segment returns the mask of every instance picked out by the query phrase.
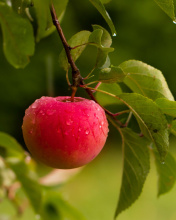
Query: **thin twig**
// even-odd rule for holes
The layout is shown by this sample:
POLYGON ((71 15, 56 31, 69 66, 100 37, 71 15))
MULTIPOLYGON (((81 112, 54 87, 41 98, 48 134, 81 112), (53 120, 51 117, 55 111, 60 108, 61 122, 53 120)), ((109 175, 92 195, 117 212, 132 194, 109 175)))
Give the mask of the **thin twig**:
MULTIPOLYGON (((130 112, 129 108, 128 110, 126 110, 112 114, 115 116, 119 116, 125 113, 129 113, 130 112)), ((125 125, 127 123, 126 121, 125 125)))
POLYGON ((71 88, 71 84, 69 80, 68 73, 69 69, 67 69, 66 74, 66 79, 67 83, 71 88))
POLYGON ((90 72, 84 79, 85 80, 89 78, 95 69, 96 67, 95 65, 90 72))
POLYGON ((132 114, 132 110, 129 114, 125 124, 123 125, 126 127, 127 127, 131 119, 133 112, 132 114))
MULTIPOLYGON (((98 89, 98 88, 101 84, 101 82, 98 82, 96 86, 93 88, 97 89, 98 89)), ((97 91, 92 91, 94 93, 97 91)), ((87 83, 87 85, 88 85, 88 84, 87 83)), ((89 83, 89 85, 90 85, 90 84, 89 83)))

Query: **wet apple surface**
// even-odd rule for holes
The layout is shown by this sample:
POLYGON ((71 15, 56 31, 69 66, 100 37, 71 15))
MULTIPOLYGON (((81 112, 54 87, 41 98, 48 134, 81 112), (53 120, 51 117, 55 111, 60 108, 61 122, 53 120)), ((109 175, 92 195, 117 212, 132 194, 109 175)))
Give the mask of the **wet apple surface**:
POLYGON ((96 157, 102 149, 106 141, 109 129, 108 128, 108 124, 104 110, 96 103, 94 101, 79 97, 75 97, 72 103, 69 96, 61 96, 59 97, 42 97, 34 102, 26 111, 24 116, 22 129, 23 131, 23 135, 26 145, 33 157, 47 165, 55 168, 66 169, 74 168, 82 166, 88 163, 96 157))

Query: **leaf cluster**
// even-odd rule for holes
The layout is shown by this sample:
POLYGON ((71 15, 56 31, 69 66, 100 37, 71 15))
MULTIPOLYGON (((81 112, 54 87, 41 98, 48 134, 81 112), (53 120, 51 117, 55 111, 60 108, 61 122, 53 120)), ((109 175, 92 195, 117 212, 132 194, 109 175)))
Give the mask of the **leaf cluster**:
MULTIPOLYGON (((72 56, 75 62, 79 58, 86 47, 90 45, 97 47, 97 55, 94 67, 88 76, 90 76, 94 71, 96 72, 95 81, 87 83, 86 88, 96 91, 96 98, 98 102, 110 111, 113 110, 108 118, 120 133, 123 141, 123 151, 124 155, 123 174, 120 195, 116 212, 116 216, 131 205, 139 196, 150 169, 150 156, 149 152, 153 152, 159 177, 158 192, 158 196, 167 192, 172 188, 175 182, 176 174, 175 170, 176 166, 176 162, 173 156, 168 152, 169 148, 169 138, 171 133, 175 135, 175 103, 174 98, 161 71, 141 61, 133 60, 126 61, 117 66, 112 65, 108 54, 114 49, 111 47, 112 41, 111 36, 103 27, 95 25, 92 32, 84 31, 78 33, 71 38, 69 42, 72 48, 72 56), (94 88, 89 86, 96 82, 98 85, 94 88), (131 116, 136 120, 130 125, 131 116), (128 88, 128 93, 123 89, 124 85, 128 88), (138 133, 135 128, 135 123, 138 127, 138 133)), ((62 50, 59 60, 62 67, 66 70, 70 67, 67 61, 65 52, 62 50)))

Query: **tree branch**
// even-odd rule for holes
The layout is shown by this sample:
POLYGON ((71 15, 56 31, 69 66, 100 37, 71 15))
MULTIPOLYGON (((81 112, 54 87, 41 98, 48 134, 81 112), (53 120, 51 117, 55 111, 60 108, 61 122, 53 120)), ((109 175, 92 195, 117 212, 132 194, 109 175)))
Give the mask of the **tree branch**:
MULTIPOLYGON (((71 56, 71 49, 72 49, 69 45, 66 39, 62 29, 59 21, 58 20, 55 9, 53 3, 51 3, 50 10, 53 22, 53 23, 55 26, 59 35, 65 50, 69 64, 70 64, 72 71, 72 84, 71 86, 72 90, 71 101, 74 101, 74 97, 77 89, 77 87, 84 86, 85 84, 82 76, 81 75, 79 70, 71 56)), ((119 126, 123 126, 121 122, 115 118, 115 116, 111 112, 106 109, 102 107, 105 111, 107 115, 111 116, 112 119, 116 121, 116 124, 117 122, 119 126)), ((86 92, 88 93, 89 97, 97 103, 99 104, 95 97, 94 97, 93 93, 91 89, 85 87, 86 92)))
POLYGON ((72 87, 74 87, 74 92, 78 86, 79 88, 79 85, 82 85, 82 77, 79 70, 74 61, 72 58, 71 53, 71 49, 72 49, 69 45, 66 39, 62 29, 59 21, 58 20, 55 9, 53 3, 51 3, 50 10, 53 22, 53 23, 55 26, 59 35, 65 50, 67 56, 68 62, 70 65, 72 69, 72 87))

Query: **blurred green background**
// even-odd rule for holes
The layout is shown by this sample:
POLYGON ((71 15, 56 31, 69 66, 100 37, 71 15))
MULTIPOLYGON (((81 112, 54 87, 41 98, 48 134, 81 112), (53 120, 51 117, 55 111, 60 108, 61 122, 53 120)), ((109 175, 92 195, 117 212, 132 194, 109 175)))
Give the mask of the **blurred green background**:
MULTIPOLYGON (((176 44, 176 26, 166 14, 151 0, 135 0, 132 2, 128 0, 112 0, 106 7, 116 27, 117 32, 117 36, 113 38, 113 46, 115 50, 110 56, 113 65, 118 65, 122 62, 131 59, 140 60, 153 66, 161 70, 163 73, 174 96, 176 96, 175 76, 176 62, 175 58, 176 44)), ((51 95, 58 96, 71 94, 66 83, 64 71, 59 67, 58 60, 58 56, 62 49, 60 40, 56 32, 36 44, 35 54, 31 59, 31 63, 24 69, 15 70, 7 61, 4 56, 2 46, 2 34, 0 31, 0 131, 6 132, 14 137, 24 146, 21 127, 25 109, 36 99, 42 96, 51 95)), ((63 194, 74 206, 79 208, 88 220, 107 220, 112 219, 115 209, 119 192, 121 180, 122 158, 120 144, 120 139, 115 129, 111 128, 108 140, 106 145, 100 156, 87 166, 74 178, 61 188, 63 194)), ((176 188, 159 199, 156 198, 157 192, 157 180, 156 171, 151 160, 151 172, 144 187, 143 194, 134 206, 119 216, 119 220, 137 219, 166 220, 176 220, 176 215, 175 205, 176 203, 176 188)), ((63 29, 67 39, 79 31, 84 30, 92 30, 91 24, 98 24, 108 29, 107 25, 101 16, 88 1, 75 0, 69 2, 62 24, 63 29)), ((80 69, 83 76, 90 71, 93 60, 94 49, 90 48, 84 52, 77 65, 80 69)), ((5 212, 5 209, 9 210, 9 203, 0 206, 0 213, 5 212)), ((172 139, 171 150, 175 153, 175 139, 172 139)), ((80 88, 77 95, 88 97, 80 88)))

